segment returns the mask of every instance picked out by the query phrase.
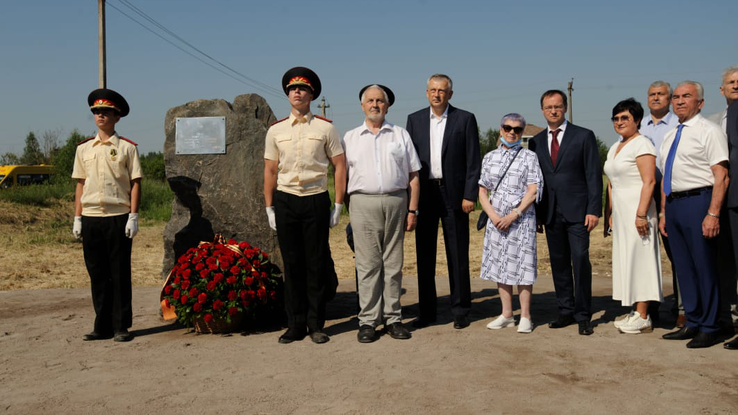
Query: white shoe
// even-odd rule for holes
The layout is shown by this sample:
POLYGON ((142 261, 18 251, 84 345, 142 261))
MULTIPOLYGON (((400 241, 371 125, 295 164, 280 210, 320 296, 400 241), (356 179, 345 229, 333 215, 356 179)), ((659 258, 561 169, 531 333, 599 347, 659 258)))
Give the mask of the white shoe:
POLYGON ((620 328, 620 326, 626 323, 631 319, 632 319, 634 315, 636 312, 633 310, 627 314, 617 317, 616 318, 613 324, 616 328, 620 328))
POLYGON ((502 314, 499 317, 488 324, 487 327, 489 329, 494 329, 492 330, 501 329, 510 326, 514 326, 515 321, 513 317, 509 318, 505 318, 502 314))
POLYGON ((652 323, 649 315, 644 320, 641 316, 638 312, 635 312, 633 317, 629 319, 626 323, 624 323, 619 326, 619 330, 623 333, 631 334, 648 333, 653 332, 652 323))
POLYGON ((533 325, 532 324, 531 320, 527 318, 521 316, 517 331, 519 333, 528 333, 532 332, 533 325))

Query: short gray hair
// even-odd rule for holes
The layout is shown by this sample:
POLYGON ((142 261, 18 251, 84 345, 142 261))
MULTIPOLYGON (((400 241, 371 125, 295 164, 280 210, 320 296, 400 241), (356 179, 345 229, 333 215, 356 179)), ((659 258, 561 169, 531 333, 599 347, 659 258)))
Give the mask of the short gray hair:
POLYGON ((452 91, 453 89, 453 82, 451 78, 447 75, 438 73, 431 75, 428 79, 427 84, 428 84, 433 80, 445 80, 447 81, 449 86, 449 90, 452 91))
POLYGON ((506 121, 520 122, 521 123, 523 128, 525 128, 527 124, 525 118, 521 115, 517 113, 510 113, 503 116, 500 123, 500 127, 504 125, 506 121))
POLYGON ((697 91, 697 97, 700 101, 704 99, 704 89, 701 83, 700 83, 696 81, 689 80, 685 80, 681 82, 680 82, 675 89, 686 85, 691 85, 695 87, 697 91))
POLYGON ((722 83, 724 83, 726 78, 734 73, 738 72, 738 65, 734 65, 725 69, 722 76, 722 83))
POLYGON ((665 86, 667 88, 669 96, 673 95, 673 91, 669 83, 665 81, 661 80, 657 80, 650 84, 649 89, 653 88, 657 88, 665 86))
POLYGON ((364 102, 365 93, 371 89, 378 89, 383 93, 385 101, 388 105, 389 107, 389 100, 387 92, 380 86, 376 84, 371 85, 365 89, 360 98, 360 102, 363 104, 364 102))

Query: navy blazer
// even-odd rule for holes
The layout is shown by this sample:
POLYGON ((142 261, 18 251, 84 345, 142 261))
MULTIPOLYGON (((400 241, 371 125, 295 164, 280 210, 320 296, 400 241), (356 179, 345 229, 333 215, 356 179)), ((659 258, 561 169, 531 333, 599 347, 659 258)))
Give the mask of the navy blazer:
POLYGON ((542 199, 536 208, 537 217, 539 222, 547 225, 553 222, 557 204, 567 222, 584 222, 586 214, 601 216, 602 212, 602 195, 603 188, 602 170, 598 147, 594 133, 590 130, 568 123, 566 127, 558 153, 556 167, 553 166, 548 145, 548 130, 544 129, 529 142, 529 149, 536 153, 544 178, 544 187, 542 199))
MULTIPOLYGON (((442 147, 442 171, 447 203, 451 204, 452 209, 461 210, 462 199, 476 201, 478 194, 478 183, 481 166, 478 125, 475 116, 471 113, 449 105, 442 147)), ((419 176, 421 188, 420 194, 421 200, 427 192, 422 191, 428 184, 430 165, 430 106, 408 115, 406 128, 410 135, 421 162, 421 168, 419 176)))
POLYGON ((730 165, 729 176, 729 186, 727 194, 727 206, 731 208, 738 207, 738 101, 734 101, 728 108, 727 113, 726 127, 729 147, 729 161, 730 165))

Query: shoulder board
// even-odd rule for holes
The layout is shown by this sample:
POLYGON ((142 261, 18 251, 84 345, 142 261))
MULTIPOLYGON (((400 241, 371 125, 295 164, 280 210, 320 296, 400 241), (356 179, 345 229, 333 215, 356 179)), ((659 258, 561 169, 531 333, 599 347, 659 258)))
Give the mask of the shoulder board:
POLYGON ((128 142, 136 146, 138 145, 138 144, 131 140, 121 136, 119 136, 119 138, 128 142))
POLYGON ((271 126, 286 120, 289 118, 289 117, 289 116, 282 119, 276 121, 269 125, 271 126))
POLYGON ((314 117, 325 121, 331 123, 332 123, 332 120, 319 116, 315 115, 314 117))
POLYGON ((87 142, 94 139, 96 137, 90 137, 85 139, 84 139, 78 142, 78 146, 87 142))

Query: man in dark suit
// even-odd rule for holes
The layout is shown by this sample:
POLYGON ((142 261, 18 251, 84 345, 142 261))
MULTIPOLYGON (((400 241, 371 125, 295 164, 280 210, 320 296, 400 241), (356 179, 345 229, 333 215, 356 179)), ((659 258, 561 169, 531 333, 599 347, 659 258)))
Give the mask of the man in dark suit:
MULTIPOLYGON (((727 193, 727 210, 732 234, 734 253, 735 257, 738 258, 738 185, 734 185, 738 182, 738 100, 734 100, 729 106, 727 111, 726 126, 726 131, 728 136, 729 154, 729 160, 730 164, 729 175, 730 182, 727 193)), ((738 350, 738 337, 730 342, 724 344, 725 349, 738 350)))
POLYGON ((406 126, 421 161, 419 214, 417 219, 416 238, 420 316, 412 323, 416 327, 424 327, 436 321, 437 313, 435 277, 438 224, 439 218, 442 224, 449 275, 451 310, 454 320, 454 328, 463 329, 469 325, 468 316, 471 306, 471 298, 469 274, 469 232, 468 213, 473 211, 477 196, 481 161, 479 151, 479 136, 477 122, 473 114, 449 105, 449 101, 453 94, 452 80, 447 75, 435 74, 429 78, 426 91, 430 106, 409 115, 406 126))
POLYGON ((528 147, 537 154, 545 182, 543 198, 537 209, 538 222, 545 227, 559 314, 558 318, 549 324, 549 328, 563 328, 577 321, 580 335, 589 335, 593 333, 591 325, 591 264, 589 258, 589 234, 596 226, 602 211, 602 172, 595 135, 591 131, 566 122, 567 99, 563 92, 558 90, 548 90, 541 96, 541 107, 549 127, 534 137, 528 147))

